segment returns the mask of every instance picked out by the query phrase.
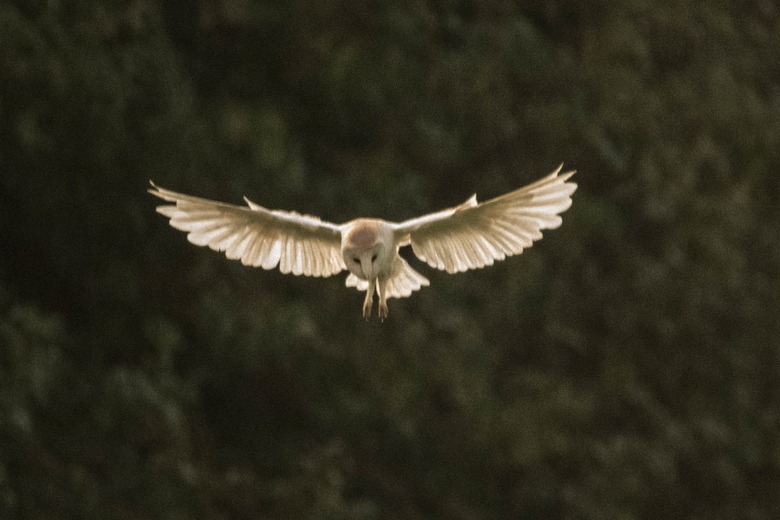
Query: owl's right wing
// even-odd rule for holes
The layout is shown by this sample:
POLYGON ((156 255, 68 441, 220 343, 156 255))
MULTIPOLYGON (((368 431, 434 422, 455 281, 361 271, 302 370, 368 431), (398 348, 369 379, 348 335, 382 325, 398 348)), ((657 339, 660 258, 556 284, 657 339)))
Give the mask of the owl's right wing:
POLYGON ((281 272, 302 275, 327 277, 346 269, 341 252, 341 235, 340 226, 322 220, 317 217, 279 210, 270 210, 246 200, 248 207, 222 203, 178 193, 161 188, 152 183, 153 188, 148 193, 175 204, 158 206, 157 211, 169 218, 171 226, 188 233, 187 238, 191 243, 224 252, 229 259, 241 259, 243 264, 270 269, 278 266, 281 272))
POLYGON ((482 203, 477 203, 475 196, 458 206, 405 221, 394 225, 394 232, 400 245, 411 244, 414 254, 431 266, 452 273, 483 267, 509 256, 519 254, 542 236, 541 230, 557 228, 561 223, 560 213, 569 208, 572 202, 571 195, 576 190, 576 184, 568 181, 575 171, 560 174, 560 168, 532 184, 482 203))

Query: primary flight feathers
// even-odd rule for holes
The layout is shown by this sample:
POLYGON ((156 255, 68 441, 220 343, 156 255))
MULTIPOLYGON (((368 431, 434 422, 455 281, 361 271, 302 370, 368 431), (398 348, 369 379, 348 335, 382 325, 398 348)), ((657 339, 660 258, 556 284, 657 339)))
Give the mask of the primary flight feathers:
POLYGON ((152 183, 154 187, 149 192, 176 205, 159 206, 156 211, 170 218, 171 227, 188 232, 187 239, 194 244, 225 252, 228 259, 240 259, 244 265, 272 269, 278 266, 283 273, 312 276, 329 276, 345 269, 341 251, 341 233, 338 226, 322 221, 318 218, 280 210, 269 210, 246 200, 248 207, 221 203, 177 193, 158 187, 152 183))
POLYGON ((410 245, 415 255, 431 266, 452 273, 483 267, 509 256, 519 254, 542 236, 541 230, 557 228, 561 223, 560 213, 569 208, 576 184, 568 181, 575 171, 560 174, 560 167, 549 175, 527 186, 479 204, 475 195, 458 206, 397 223, 378 219, 360 218, 341 224, 334 224, 315 217, 290 211, 269 210, 246 199, 247 207, 227 204, 173 192, 152 184, 151 194, 174 204, 159 206, 157 211, 169 218, 172 227, 187 232, 189 242, 224 252, 228 258, 241 260, 243 264, 270 269, 277 267, 284 273, 326 277, 346 269, 351 272, 346 284, 366 291, 363 313, 366 318, 370 316, 374 290, 379 293, 379 318, 387 317, 386 298, 405 297, 430 282, 408 265, 398 254, 399 247, 410 245))

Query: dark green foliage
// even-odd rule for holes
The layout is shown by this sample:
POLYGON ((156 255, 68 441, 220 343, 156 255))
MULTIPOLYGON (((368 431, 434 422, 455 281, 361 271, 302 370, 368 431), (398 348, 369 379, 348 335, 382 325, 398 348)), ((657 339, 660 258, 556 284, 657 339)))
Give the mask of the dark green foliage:
POLYGON ((772 2, 527 2, 477 1, 295 2, 11 1, 0 8, 0 518, 279 518, 344 519, 645 518, 772 519, 780 516, 780 185, 780 13, 772 2), (561 227, 523 255, 486 270, 453 276, 426 270, 433 284, 409 300, 391 301, 390 319, 382 324, 360 320, 362 296, 336 279, 300 279, 243 267, 211 251, 195 248, 153 211, 157 202, 145 193, 148 179, 175 190, 238 203, 242 194, 263 205, 312 213, 337 222, 371 214, 396 221, 462 201, 476 190, 482 200, 533 180, 563 162, 578 170, 579 189, 561 227))

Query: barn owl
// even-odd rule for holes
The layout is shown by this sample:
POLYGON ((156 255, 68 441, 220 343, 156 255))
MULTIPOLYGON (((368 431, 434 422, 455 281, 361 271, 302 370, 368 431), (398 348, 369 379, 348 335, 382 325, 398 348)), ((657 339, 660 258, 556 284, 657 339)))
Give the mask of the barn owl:
POLYGON ((244 264, 269 270, 278 266, 281 272, 299 275, 328 277, 347 269, 346 285, 366 292, 361 314, 368 320, 372 312, 374 293, 378 293, 378 316, 383 321, 388 315, 387 299, 407 297, 424 286, 429 286, 429 280, 412 268, 399 254, 400 247, 410 245, 415 256, 432 267, 454 273, 486 266, 510 256, 519 254, 542 236, 541 230, 558 228, 562 221, 559 214, 569 208, 577 184, 567 181, 575 171, 560 174, 562 164, 553 172, 532 184, 479 204, 474 195, 460 205, 398 223, 374 218, 360 218, 341 224, 330 223, 319 218, 291 211, 269 210, 244 198, 247 206, 232 205, 181 194, 158 187, 152 182, 151 194, 174 204, 158 206, 157 211, 170 219, 171 226, 188 233, 187 239, 194 244, 225 252, 228 259, 239 259, 244 264))

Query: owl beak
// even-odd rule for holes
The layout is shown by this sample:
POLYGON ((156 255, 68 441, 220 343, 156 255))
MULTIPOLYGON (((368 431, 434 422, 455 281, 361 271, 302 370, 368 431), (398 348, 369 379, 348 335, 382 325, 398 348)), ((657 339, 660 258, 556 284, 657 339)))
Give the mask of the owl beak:
POLYGON ((361 264, 362 270, 364 275, 367 280, 372 280, 374 277, 373 269, 373 265, 371 260, 370 255, 365 255, 361 257, 361 264))

